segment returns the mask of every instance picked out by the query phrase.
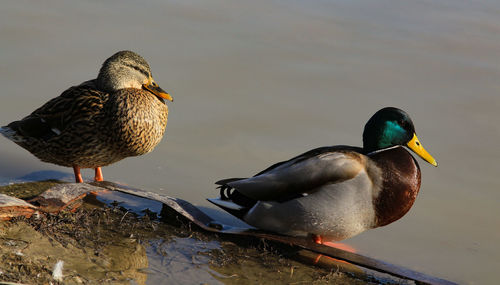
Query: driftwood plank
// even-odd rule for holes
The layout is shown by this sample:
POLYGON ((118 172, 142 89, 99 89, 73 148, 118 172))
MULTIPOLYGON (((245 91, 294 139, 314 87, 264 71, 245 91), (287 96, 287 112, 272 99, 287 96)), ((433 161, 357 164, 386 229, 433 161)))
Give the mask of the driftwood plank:
POLYGON ((41 211, 50 213, 57 212, 64 210, 75 211, 82 203, 82 199, 89 193, 103 191, 107 191, 106 189, 93 185, 85 183, 63 183, 52 187, 30 201, 32 203, 37 205, 41 211))
POLYGON ((21 199, 10 196, 4 194, 0 194, 0 220, 8 220, 14 217, 23 216, 28 218, 38 209, 34 206, 21 199))

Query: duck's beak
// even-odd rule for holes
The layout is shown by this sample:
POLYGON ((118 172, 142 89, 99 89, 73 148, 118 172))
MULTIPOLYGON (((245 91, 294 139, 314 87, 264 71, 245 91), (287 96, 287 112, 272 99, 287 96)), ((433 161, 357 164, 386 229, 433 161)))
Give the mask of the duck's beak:
POLYGON ((161 98, 166 99, 173 102, 173 98, 157 84, 152 80, 150 82, 142 85, 144 89, 148 90, 149 91, 155 95, 161 98))
POLYGON ((407 146, 423 159, 429 163, 436 167, 438 165, 436 161, 423 147, 419 141, 416 135, 417 134, 414 134, 412 139, 407 143, 407 146))

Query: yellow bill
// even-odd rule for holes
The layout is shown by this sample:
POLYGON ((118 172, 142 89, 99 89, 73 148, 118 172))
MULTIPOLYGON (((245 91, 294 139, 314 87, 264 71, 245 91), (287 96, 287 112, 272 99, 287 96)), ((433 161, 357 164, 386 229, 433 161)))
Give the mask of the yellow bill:
POLYGON ((161 88, 160 88, 158 84, 151 80, 149 83, 143 84, 143 88, 149 91, 155 95, 161 98, 166 99, 170 101, 173 101, 173 99, 170 94, 169 94, 161 88))
POLYGON ((436 161, 423 147, 419 141, 416 135, 417 134, 414 134, 412 139, 407 143, 407 146, 423 159, 428 162, 434 166, 438 165, 436 161))

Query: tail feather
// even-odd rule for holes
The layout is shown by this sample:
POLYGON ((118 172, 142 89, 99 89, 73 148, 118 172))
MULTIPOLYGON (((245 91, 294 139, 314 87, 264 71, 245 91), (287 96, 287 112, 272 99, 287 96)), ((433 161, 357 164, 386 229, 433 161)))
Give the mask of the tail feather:
POLYGON ((243 195, 234 188, 227 184, 232 182, 242 180, 247 178, 230 178, 217 181, 215 184, 220 185, 217 189, 220 189, 220 198, 214 199, 206 199, 210 202, 216 205, 231 214, 238 218, 243 219, 244 215, 258 202, 243 195))
POLYGON ((208 201, 217 206, 221 208, 232 215, 242 220, 246 214, 249 210, 249 209, 235 203, 231 201, 225 200, 223 200, 219 198, 214 198, 216 199, 207 199, 208 201))
POLYGON ((8 139, 14 142, 19 142, 23 141, 23 138, 17 134, 17 132, 11 128, 7 126, 2 126, 4 127, 0 127, 0 133, 8 139))
POLYGON ((232 182, 242 180, 247 178, 229 178, 227 179, 223 179, 216 182, 215 183, 216 185, 220 185, 223 186, 227 184, 232 182))

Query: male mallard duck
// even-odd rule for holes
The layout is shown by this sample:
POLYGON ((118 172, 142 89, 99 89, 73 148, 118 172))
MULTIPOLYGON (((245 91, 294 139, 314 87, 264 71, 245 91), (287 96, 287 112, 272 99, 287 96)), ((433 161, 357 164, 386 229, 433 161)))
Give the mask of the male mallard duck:
POLYGON ((140 155, 150 152, 160 141, 164 133, 167 122, 168 109, 163 99, 173 100, 171 96, 159 87, 153 79, 149 65, 140 55, 130 51, 120 51, 109 58, 103 63, 97 78, 69 88, 59 96, 49 101, 26 117, 0 128, 0 133, 27 150, 43 161, 63 166, 73 167, 76 182, 83 182, 79 168, 95 168, 95 181, 103 181, 101 167, 111 164, 127 157, 140 155))
POLYGON ((227 179, 216 182, 221 190, 221 198, 208 200, 256 228, 293 236, 312 236, 316 242, 343 240, 369 229, 386 225, 399 219, 408 212, 415 200, 420 187, 421 177, 419 165, 414 158, 403 146, 408 147, 432 165, 437 166, 436 161, 421 145, 415 133, 414 126, 408 114, 398 108, 388 107, 380 110, 373 115, 365 126, 363 134, 363 148, 342 145, 317 148, 286 161, 275 164, 250 178, 237 178, 227 179))

